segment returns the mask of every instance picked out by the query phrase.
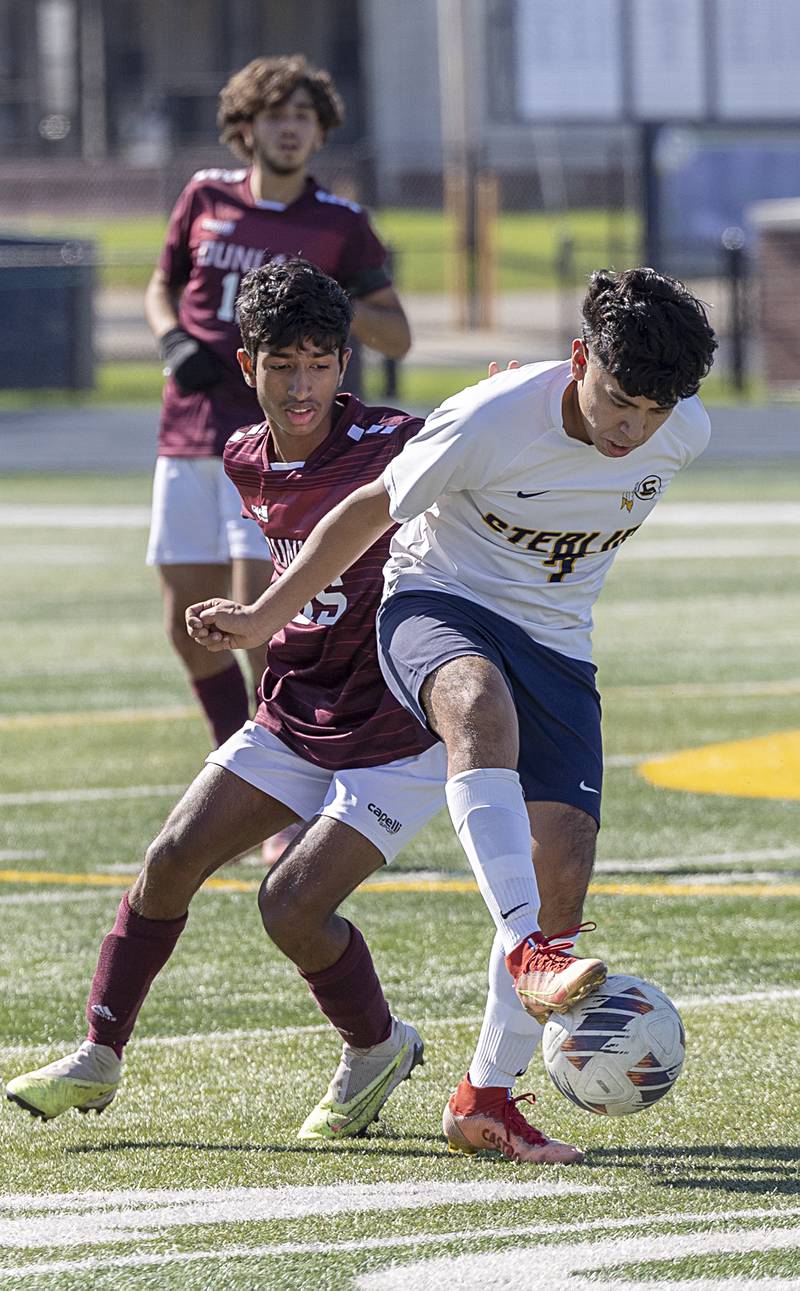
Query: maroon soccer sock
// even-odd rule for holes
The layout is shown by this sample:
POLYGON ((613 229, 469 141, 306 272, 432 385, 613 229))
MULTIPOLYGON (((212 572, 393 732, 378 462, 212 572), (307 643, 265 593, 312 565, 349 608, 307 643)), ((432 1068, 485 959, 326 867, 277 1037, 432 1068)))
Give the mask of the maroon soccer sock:
POLYGON ((361 1049, 369 1048, 387 1039, 391 1030, 391 1015, 368 948, 361 933, 354 925, 350 924, 351 934, 349 945, 339 960, 329 968, 315 973, 300 972, 307 983, 320 1009, 349 1046, 361 1049))
POLYGON ((127 892, 121 900, 113 928, 102 943, 86 1009, 89 1025, 88 1040, 112 1047, 120 1055, 133 1030, 138 1014, 154 978, 169 958, 186 923, 188 915, 172 920, 153 920, 136 914, 129 906, 127 892))
POLYGON ((205 713, 216 747, 218 747, 243 726, 250 716, 248 695, 244 678, 238 663, 234 661, 230 666, 220 673, 191 682, 192 687, 205 713))

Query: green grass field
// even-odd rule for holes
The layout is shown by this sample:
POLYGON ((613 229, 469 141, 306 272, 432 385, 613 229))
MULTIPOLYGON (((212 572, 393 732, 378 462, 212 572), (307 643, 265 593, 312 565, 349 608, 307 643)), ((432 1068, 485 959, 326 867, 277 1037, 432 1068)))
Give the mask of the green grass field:
MULTIPOLYGON (((552 1169, 448 1156, 439 1132, 442 1107, 469 1060, 482 1007, 491 926, 477 893, 425 890, 425 876, 468 877, 448 822, 438 820, 393 867, 405 891, 363 887, 345 908, 367 935, 393 1009, 417 1023, 426 1041, 426 1065, 392 1099, 368 1137, 326 1149, 297 1143, 296 1128, 327 1086, 339 1048, 292 968, 264 938, 255 904, 259 867, 242 863, 223 872, 230 889, 201 892, 177 952, 151 992, 130 1050, 121 1096, 101 1118, 71 1114, 45 1125, 4 1103, 0 1165, 0 1286, 43 1288, 274 1288, 309 1291, 516 1287, 794 1287, 800 1280, 800 1101, 797 1078, 800 755, 783 798, 739 796, 760 777, 744 751, 740 777, 707 794, 656 789, 640 772, 642 761, 679 750, 800 730, 800 675, 795 641, 800 605, 796 470, 698 467, 677 483, 649 525, 623 548, 598 610, 596 636, 608 765, 598 865, 586 912, 599 926, 587 945, 618 970, 654 980, 679 1003, 687 1030, 687 1065, 672 1095, 643 1114, 615 1121, 580 1112, 553 1089, 537 1057, 517 1089, 537 1091, 536 1124, 587 1149, 583 1166, 552 1169)), ((154 575, 143 567, 146 478, 19 476, 0 481, 6 615, 0 696, 0 907, 4 952, 0 969, 0 1057, 3 1080, 68 1051, 83 1034, 82 1011, 97 951, 124 886, 177 794, 202 764, 206 735, 163 637, 154 575), (74 507, 117 506, 116 529, 80 524, 74 507)))
MULTIPOLYGON (((601 264, 623 265, 635 260, 640 236, 639 217, 632 211, 607 211, 589 208, 563 212, 503 213, 499 219, 496 234, 498 289, 508 291, 552 287, 556 284, 555 261, 563 239, 571 239, 574 245, 574 270, 579 279, 601 264)), ((157 215, 139 215, 126 218, 70 217, 56 220, 40 217, 15 222, 13 232, 26 231, 34 235, 80 238, 94 241, 102 268, 101 279, 105 287, 145 287, 160 251, 167 220, 157 215)), ((452 222, 441 210, 386 208, 373 212, 379 234, 395 253, 397 285, 402 291, 428 293, 445 291, 455 237, 452 222)))

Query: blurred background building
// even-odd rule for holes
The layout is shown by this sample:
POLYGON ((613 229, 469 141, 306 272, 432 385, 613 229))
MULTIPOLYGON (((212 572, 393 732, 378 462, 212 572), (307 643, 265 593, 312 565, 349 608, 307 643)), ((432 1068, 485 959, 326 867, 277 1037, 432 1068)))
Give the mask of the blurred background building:
MULTIPOLYGON (((757 336, 745 335, 758 312, 758 295, 744 283, 765 235, 783 250, 763 258, 764 272, 780 262, 780 277, 795 273, 797 231, 785 207, 779 225, 755 218, 756 203, 800 198, 800 0, 512 0, 222 0, 0 0, 0 219, 5 232, 37 230, 45 218, 163 216, 194 169, 231 161, 216 132, 217 94, 229 75, 256 55, 301 51, 331 72, 347 104, 347 118, 314 167, 321 182, 397 217, 389 229, 405 291, 434 282, 454 300, 453 318, 466 325, 511 327, 528 288, 554 291, 536 344, 558 345, 574 314, 575 291, 593 265, 646 262, 701 283, 717 309, 729 365, 761 362, 757 336), (421 225, 403 225, 397 212, 441 212, 444 232, 428 246, 421 225), (549 219, 546 237, 535 235, 525 217, 549 219)), ((102 265, 123 254, 108 244, 97 252, 102 265)), ((779 385, 798 385, 783 357, 779 385)), ((790 344, 789 367, 800 364, 800 339, 790 344)), ((153 263, 153 246, 142 246, 142 266, 153 263)), ((133 242, 124 251, 129 267, 137 255, 133 242)))

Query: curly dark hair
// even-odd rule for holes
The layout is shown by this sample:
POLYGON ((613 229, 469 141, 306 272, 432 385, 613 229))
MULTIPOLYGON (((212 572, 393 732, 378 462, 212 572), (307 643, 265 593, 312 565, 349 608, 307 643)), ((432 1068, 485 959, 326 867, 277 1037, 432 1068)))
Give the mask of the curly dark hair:
POLYGON ((347 342, 353 311, 348 296, 337 282, 311 263, 301 258, 293 258, 282 262, 272 261, 247 273, 243 280, 236 304, 243 346, 254 361, 261 345, 273 350, 297 346, 309 340, 322 351, 338 351, 340 362, 347 342))
POLYGON ((582 337, 590 353, 618 382, 623 391, 631 397, 643 396, 666 407, 697 393, 701 380, 709 373, 717 343, 702 303, 680 282, 646 266, 619 273, 605 269, 592 273, 582 308, 583 320, 582 337))
POLYGON ((217 122, 220 132, 220 141, 226 144, 242 159, 250 162, 252 154, 242 137, 241 125, 252 121, 260 110, 282 104, 300 86, 307 90, 313 103, 324 137, 344 121, 344 105, 328 73, 309 64, 302 54, 255 59, 232 76, 220 92, 217 122))

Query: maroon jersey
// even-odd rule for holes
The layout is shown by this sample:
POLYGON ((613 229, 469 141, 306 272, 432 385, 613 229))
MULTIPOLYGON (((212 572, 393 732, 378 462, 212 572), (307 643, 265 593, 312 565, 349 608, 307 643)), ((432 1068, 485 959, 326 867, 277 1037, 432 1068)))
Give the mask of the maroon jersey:
MULTIPOLYGON (((255 719, 304 759, 328 769, 378 765, 423 752, 437 741, 392 697, 383 680, 377 658, 375 619, 382 595, 382 568, 387 558, 390 537, 388 532, 268 643, 259 707, 255 719)), ((344 498, 364 484, 377 478, 422 424, 421 420, 388 408, 366 407, 353 396, 343 395, 336 400, 332 432, 302 465, 275 469, 270 432, 265 423, 233 434, 224 451, 224 467, 243 498, 243 514, 256 519, 267 539, 278 578, 285 571, 317 523, 344 498)))
POLYGON ((189 457, 220 456, 227 439, 235 429, 262 419, 254 391, 244 381, 235 354, 241 343, 234 306, 243 274, 269 260, 302 256, 339 281, 352 298, 367 295, 390 284, 386 250, 374 232, 362 207, 328 193, 310 177, 301 196, 290 205, 254 200, 250 186, 251 169, 199 171, 187 184, 172 213, 159 264, 169 286, 180 290, 179 325, 215 353, 224 365, 222 379, 208 390, 184 394, 171 376, 166 381, 157 449, 161 455, 189 457))

